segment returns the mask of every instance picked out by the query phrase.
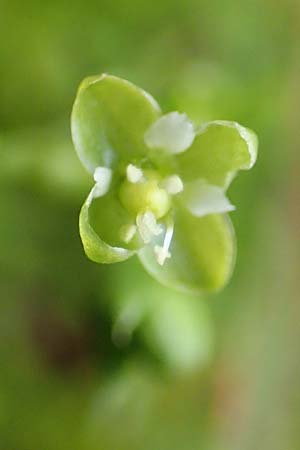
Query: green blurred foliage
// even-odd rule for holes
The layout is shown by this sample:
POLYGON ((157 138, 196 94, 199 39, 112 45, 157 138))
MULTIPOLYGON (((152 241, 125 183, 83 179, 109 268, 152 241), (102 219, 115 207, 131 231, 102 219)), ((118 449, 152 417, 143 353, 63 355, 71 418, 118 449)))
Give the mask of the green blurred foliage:
POLYGON ((199 0, 146 2, 116 0, 61 1, 0 1, 0 188, 1 210, 0 233, 0 358, 0 449, 35 450, 172 449, 209 450, 300 449, 299 416, 300 412, 299 291, 300 215, 299 156, 299 78, 300 6, 298 0, 276 1, 199 0), (239 207, 232 217, 237 231, 238 247, 237 265, 232 281, 222 293, 206 298, 182 297, 160 287, 141 271, 136 262, 105 268, 92 263, 84 256, 78 233, 78 213, 90 183, 73 150, 69 128, 70 111, 79 82, 86 76, 107 72, 129 79, 152 93, 160 102, 165 111, 185 111, 197 122, 214 119, 236 120, 256 131, 260 139, 260 157, 254 170, 240 175, 230 190, 230 198, 239 207))

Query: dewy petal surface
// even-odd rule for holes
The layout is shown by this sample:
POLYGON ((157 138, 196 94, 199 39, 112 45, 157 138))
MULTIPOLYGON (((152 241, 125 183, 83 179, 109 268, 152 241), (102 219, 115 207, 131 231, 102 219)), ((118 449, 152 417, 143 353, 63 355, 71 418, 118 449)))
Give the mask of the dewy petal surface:
POLYGON ((125 225, 129 226, 134 223, 134 217, 130 215, 123 209, 113 190, 102 197, 94 197, 94 190, 97 186, 96 184, 91 191, 81 210, 79 222, 80 228, 80 234, 86 255, 92 260, 99 263, 113 263, 125 260, 133 254, 133 250, 139 248, 142 243, 137 235, 127 243, 122 238, 122 231, 125 225))
POLYGON ((189 183, 185 186, 185 191, 183 195, 183 200, 185 204, 188 209, 194 216, 198 217, 202 217, 209 214, 224 213, 229 212, 234 210, 235 208, 230 202, 226 196, 223 189, 221 187, 207 184, 201 180, 197 180, 197 181, 189 183))
POLYGON ((258 142, 255 134, 250 130, 235 122, 223 121, 214 121, 203 124, 197 131, 194 141, 189 149, 185 152, 176 156, 177 165, 178 165, 177 173, 182 177, 183 181, 192 181, 200 178, 205 179, 207 183, 227 188, 236 172, 239 170, 246 170, 251 168, 254 164, 256 160, 258 142))
POLYGON ((149 127, 145 135, 145 142, 148 147, 152 149, 161 149, 167 151, 172 154, 176 154, 184 151, 189 148, 193 141, 195 136, 193 125, 187 118, 186 114, 181 114, 178 112, 171 112, 161 117, 149 127))
MULTIPOLYGON (((218 290, 226 284, 231 274, 235 259, 235 236, 230 220, 226 215, 214 214, 199 218, 191 215, 187 210, 180 210, 175 215, 175 221, 174 235, 170 248, 171 257, 165 260, 162 266, 158 264, 152 246, 147 246, 138 251, 138 257, 148 272, 161 283, 169 287, 186 292, 197 293, 205 291, 213 291, 218 290)), ((161 238, 157 237, 157 243, 161 245, 161 238)))
POLYGON ((114 76, 104 74, 99 77, 90 77, 83 81, 79 88, 72 112, 71 125, 73 142, 78 155, 86 169, 93 174, 96 167, 100 166, 109 167, 114 167, 116 163, 122 161, 131 162, 136 158, 144 157, 148 150, 144 142, 144 134, 151 124, 157 120, 160 115, 160 108, 153 98, 146 92, 127 81, 114 76))

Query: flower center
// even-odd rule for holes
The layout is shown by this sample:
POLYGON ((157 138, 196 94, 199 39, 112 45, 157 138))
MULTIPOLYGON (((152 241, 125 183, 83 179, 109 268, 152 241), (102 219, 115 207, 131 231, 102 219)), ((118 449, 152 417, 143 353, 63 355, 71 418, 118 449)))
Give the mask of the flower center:
POLYGON ((143 170, 129 163, 126 169, 126 177, 121 186, 119 192, 119 198, 122 204, 131 214, 135 215, 135 223, 125 225, 120 231, 121 238, 124 242, 129 243, 138 231, 140 237, 145 244, 150 244, 153 239, 163 233, 164 227, 158 220, 162 218, 165 226, 165 234, 163 242, 163 245, 154 245, 153 250, 158 264, 163 265, 167 259, 171 257, 169 250, 173 235, 174 225, 172 218, 168 213, 171 207, 171 197, 178 194, 183 191, 183 183, 179 176, 175 174, 163 179, 153 170, 143 170))
POLYGON ((119 197, 122 204, 130 213, 137 215, 146 211, 151 211, 157 220, 166 215, 171 206, 171 199, 166 189, 160 186, 161 179, 155 170, 146 170, 142 171, 131 164, 127 168, 127 177, 122 184, 120 188, 119 197))

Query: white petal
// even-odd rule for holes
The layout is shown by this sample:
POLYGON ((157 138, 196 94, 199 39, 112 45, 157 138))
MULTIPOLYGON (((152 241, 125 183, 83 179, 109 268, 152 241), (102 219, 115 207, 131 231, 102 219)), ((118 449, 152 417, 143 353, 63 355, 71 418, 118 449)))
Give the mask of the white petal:
POLYGON ((144 138, 146 145, 150 148, 156 148, 163 149, 175 154, 185 151, 186 149, 190 147, 194 139, 195 135, 193 124, 187 118, 186 114, 181 114, 177 112, 172 112, 163 116, 151 125, 145 134, 144 138))
POLYGON ((95 169, 94 174, 94 179, 96 183, 93 190, 93 196, 94 198, 99 197, 104 195, 108 192, 111 181, 112 176, 112 172, 111 168, 101 167, 100 166, 95 169))
POLYGON ((197 180, 197 181, 190 183, 186 187, 186 198, 185 198, 187 207, 194 216, 201 217, 209 214, 222 213, 233 211, 235 208, 230 202, 226 196, 223 189, 218 186, 210 185, 206 183, 201 180, 197 180))
POLYGON ((162 185, 167 192, 167 193, 171 195, 175 195, 183 191, 184 185, 183 187, 183 183, 181 179, 178 175, 173 175, 163 180, 162 185))

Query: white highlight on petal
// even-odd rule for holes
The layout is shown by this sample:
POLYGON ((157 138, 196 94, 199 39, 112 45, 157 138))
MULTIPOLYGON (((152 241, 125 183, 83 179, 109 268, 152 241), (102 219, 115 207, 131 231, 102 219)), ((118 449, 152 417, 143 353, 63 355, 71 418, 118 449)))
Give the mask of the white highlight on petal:
POLYGON ((143 175, 143 171, 139 168, 133 165, 134 164, 129 164, 126 169, 126 176, 128 181, 135 184, 143 180, 144 176, 143 175))
POLYGON ((171 253, 169 252, 169 248, 171 243, 174 229, 174 226, 173 221, 167 228, 167 229, 164 240, 163 246, 155 245, 154 250, 154 251, 158 264, 162 266, 165 262, 166 259, 171 257, 171 253))
POLYGON ((112 170, 109 168, 100 166, 95 168, 94 175, 94 179, 96 183, 93 189, 93 197, 96 198, 105 195, 108 191, 110 186, 112 175, 112 170))
POLYGON ((171 195, 175 195, 183 191, 184 187, 183 183, 181 179, 178 175, 172 175, 163 180, 162 184, 163 188, 167 191, 167 193, 171 195))
POLYGON ((195 136, 195 133, 193 125, 187 118, 186 114, 182 114, 175 111, 167 114, 158 119, 157 121, 152 124, 145 134, 144 139, 147 146, 152 149, 163 149, 175 154, 180 153, 189 148, 193 141, 195 136))
POLYGON ((139 214, 137 216, 136 221, 139 233, 140 233, 142 239, 145 244, 150 243, 153 236, 158 236, 163 231, 162 227, 158 224, 157 223, 155 216, 151 211, 146 211, 145 213, 139 214))
POLYGON ((186 203, 187 207, 194 216, 198 217, 202 217, 209 214, 223 213, 235 210, 235 207, 231 204, 229 200, 226 196, 223 189, 218 186, 210 185, 206 183, 202 180, 198 180, 191 183, 186 187, 187 196, 186 194, 186 203))
POLYGON ((122 240, 126 243, 129 243, 133 238, 136 233, 137 229, 136 225, 132 224, 128 225, 124 225, 120 230, 120 236, 122 240))

